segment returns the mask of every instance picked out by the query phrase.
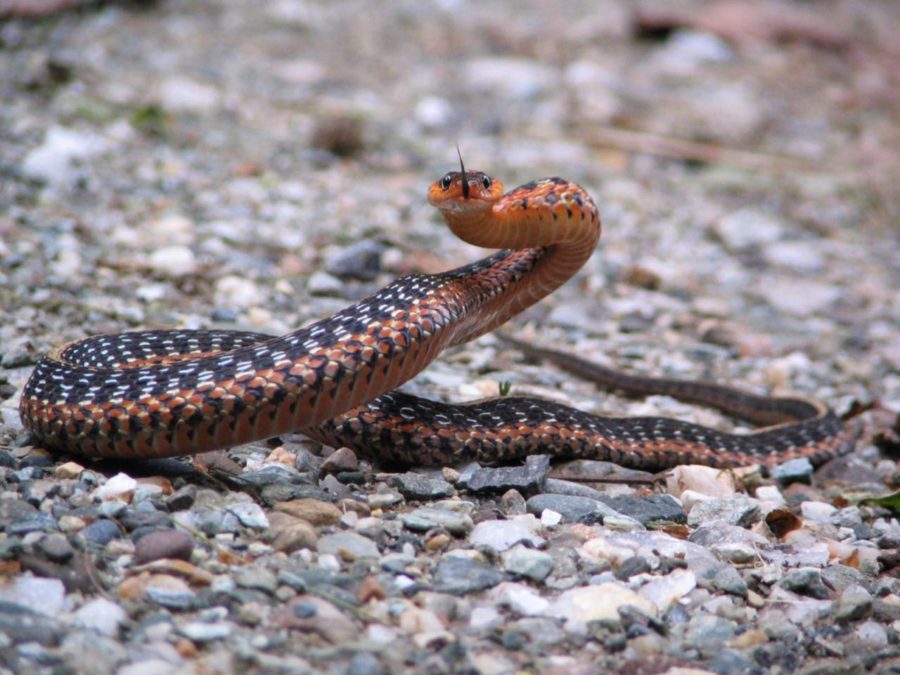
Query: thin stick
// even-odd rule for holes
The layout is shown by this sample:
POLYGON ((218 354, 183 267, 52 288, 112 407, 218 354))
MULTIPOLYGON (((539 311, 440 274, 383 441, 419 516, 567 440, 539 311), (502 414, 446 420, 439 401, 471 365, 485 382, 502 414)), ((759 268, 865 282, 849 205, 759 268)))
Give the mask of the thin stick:
POLYGON ((728 164, 744 168, 777 170, 822 169, 822 165, 802 158, 734 149, 714 144, 691 141, 613 127, 592 128, 590 132, 582 136, 583 141, 593 147, 612 148, 629 152, 643 153, 678 159, 696 161, 712 164, 728 164))

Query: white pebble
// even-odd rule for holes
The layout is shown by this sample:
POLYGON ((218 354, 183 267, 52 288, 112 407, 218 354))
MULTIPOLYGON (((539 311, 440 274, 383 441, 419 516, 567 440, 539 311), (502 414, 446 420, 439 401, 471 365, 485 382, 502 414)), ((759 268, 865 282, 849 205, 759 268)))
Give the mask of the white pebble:
POLYGON ((107 141, 97 135, 55 126, 47 130, 43 143, 29 152, 24 158, 21 168, 25 175, 48 183, 55 186, 64 186, 75 178, 79 163, 103 153, 109 146, 107 141))
POLYGON ((172 245, 157 249, 151 253, 148 259, 148 265, 154 271, 165 276, 176 277, 185 276, 195 273, 197 266, 196 259, 191 249, 182 245, 172 245))
POLYGON ((543 613, 550 605, 549 601, 539 595, 536 591, 524 584, 504 582, 490 591, 490 596, 497 604, 508 607, 518 614, 525 616, 533 616, 543 613))
POLYGON ((440 97, 428 96, 420 100, 416 106, 414 112, 415 118, 420 125, 427 129, 437 129, 446 126, 449 121, 452 114, 452 105, 445 99, 440 97))
POLYGON ((119 473, 112 477, 103 485, 97 488, 94 492, 94 497, 101 500, 118 499, 125 499, 126 495, 129 500, 131 495, 137 486, 137 480, 124 473, 119 473))
POLYGON ((253 281, 232 275, 228 275, 218 280, 215 286, 215 297, 217 304, 234 307, 246 307, 263 303, 265 298, 263 293, 253 281))
POLYGON ((653 580, 641 588, 639 594, 654 604, 661 614, 666 612, 670 607, 694 589, 697 583, 695 574, 689 570, 677 570, 667 575, 653 580))
POLYGON ((781 492, 777 486, 771 485, 757 487, 755 494, 756 498, 768 505, 780 506, 786 504, 786 502, 781 492))
POLYGON ((199 113, 210 112, 218 106, 220 99, 219 94, 215 88, 183 77, 171 77, 160 84, 158 90, 159 99, 163 107, 169 110, 199 113))
POLYGON ((544 509, 541 514, 541 524, 545 527, 552 527, 558 525, 562 519, 562 515, 559 513, 550 509, 544 509))
POLYGON ((801 515, 803 519, 819 522, 830 522, 833 515, 837 512, 837 508, 830 504, 824 502, 812 501, 805 501, 801 503, 801 515))
POLYGON ((766 213, 752 209, 741 209, 727 215, 717 222, 714 228, 716 233, 728 248, 733 251, 739 251, 752 247, 775 242, 782 237, 783 227, 782 223, 766 213))
POLYGON ((104 598, 98 598, 85 604, 74 613, 78 622, 85 627, 107 636, 115 636, 119 627, 127 617, 126 612, 118 605, 104 598))

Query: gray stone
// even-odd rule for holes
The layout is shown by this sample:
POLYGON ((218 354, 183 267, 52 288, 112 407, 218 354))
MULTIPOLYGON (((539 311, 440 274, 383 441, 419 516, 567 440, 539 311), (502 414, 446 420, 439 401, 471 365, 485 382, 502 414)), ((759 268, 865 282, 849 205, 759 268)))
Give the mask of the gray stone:
POLYGON ((325 270, 332 275, 343 278, 353 278, 366 281, 375 279, 381 268, 381 255, 383 248, 382 244, 371 239, 362 239, 346 247, 326 261, 325 270))
POLYGON ((234 515, 220 508, 213 508, 201 506, 195 506, 191 511, 187 512, 188 516, 187 525, 207 535, 213 535, 225 533, 236 533, 239 528, 239 521, 234 515))
POLYGON ((545 483, 543 491, 545 493, 574 496, 579 496, 594 499, 599 499, 604 495, 600 491, 580 483, 548 477, 545 483))
POLYGON ((517 520, 486 520, 477 524, 469 536, 469 545, 474 546, 482 546, 490 548, 498 552, 502 552, 521 542, 525 542, 537 547, 542 546, 545 540, 534 532, 534 528, 530 528, 524 523, 517 520))
POLYGON ((340 532, 324 536, 319 539, 316 546, 317 550, 320 554, 332 554, 344 559, 378 558, 380 554, 378 547, 371 539, 353 532, 340 532))
POLYGON ((520 545, 505 552, 502 557, 504 570, 518 576, 527 578, 537 582, 543 581, 553 570, 555 562, 553 557, 549 554, 520 545))
POLYGON ((129 508, 119 517, 119 521, 130 532, 143 528, 156 528, 169 527, 171 522, 169 514, 156 510, 150 503, 146 502, 141 504, 136 508, 129 508))
POLYGON ((127 659, 127 652, 124 646, 110 636, 102 635, 89 631, 73 631, 66 636, 59 649, 60 656, 64 659, 66 666, 81 675, 105 675, 109 673, 117 672, 116 666, 127 659))
POLYGON ((614 577, 620 581, 626 581, 635 575, 649 573, 651 568, 647 560, 641 556, 632 556, 625 559, 614 572, 614 577))
POLYGON ((98 514, 104 518, 111 519, 119 519, 128 509, 128 505, 125 503, 116 499, 114 499, 101 502, 97 508, 98 514))
POLYGON ((723 522, 713 522, 698 527, 689 537, 689 541, 705 547, 732 545, 740 545, 740 549, 744 550, 743 546, 763 546, 768 542, 762 535, 736 525, 730 525, 723 522))
POLYGON ((731 525, 736 525, 742 527, 748 527, 759 520, 761 516, 759 501, 743 495, 736 494, 726 498, 700 500, 694 504, 687 519, 688 525, 695 527, 701 525, 715 521, 719 521, 731 525))
POLYGON ((260 488, 274 485, 293 485, 302 484, 307 482, 307 477, 294 469, 289 468, 279 464, 269 464, 258 470, 246 472, 231 479, 250 487, 260 488))
POLYGON ((873 601, 872 597, 862 586, 852 585, 846 588, 834 602, 832 608, 832 613, 836 621, 841 622, 847 622, 856 621, 867 617, 872 613, 873 601))
POLYGON ((330 296, 339 295, 343 288, 344 284, 338 277, 321 270, 319 270, 311 274, 307 282, 307 291, 310 295, 319 296, 330 296))
POLYGON ((461 473, 457 486, 477 494, 482 493, 503 492, 511 489, 515 489, 527 494, 541 490, 550 470, 550 455, 531 455, 526 458, 526 465, 515 467, 481 467, 475 466, 461 473))
POLYGON ((821 575, 826 584, 838 593, 842 593, 847 588, 851 586, 860 586, 871 593, 871 582, 864 574, 855 568, 840 564, 833 564, 826 567, 821 570, 821 575))
POLYGON ((606 515, 614 515, 617 511, 600 501, 584 497, 550 494, 539 494, 528 499, 526 505, 527 511, 540 517, 543 511, 547 509, 557 512, 562 516, 564 522, 573 523, 583 523, 588 524, 601 523, 606 515))
POLYGON ((52 531, 57 529, 57 521, 51 514, 38 511, 31 515, 22 517, 17 519, 12 522, 7 522, 5 526, 5 531, 10 535, 24 535, 31 532, 52 531))
POLYGON ((808 458, 803 457, 790 460, 776 466, 771 469, 771 477, 784 485, 799 482, 810 484, 811 482, 814 468, 808 458))
POLYGON ((384 675, 385 671, 378 659, 375 655, 369 652, 360 652, 353 656, 347 669, 346 675, 384 675))
POLYGON ((873 617, 878 621, 887 624, 898 621, 900 621, 900 604, 893 603, 878 599, 873 600, 873 617))
MULTIPOLYGON (((539 653, 543 650, 551 649, 565 641, 565 636, 559 625, 558 621, 541 617, 527 617, 509 623, 506 628, 506 633, 519 633, 522 637, 522 643, 525 650, 532 653, 539 653)), ((582 675, 591 675, 600 671, 578 671, 582 675)))
POLYGON ((53 533, 44 537, 37 543, 36 547, 39 552, 49 560, 59 563, 63 563, 71 559, 74 553, 74 549, 64 535, 53 533))
POLYGON ((505 513, 511 515, 525 514, 527 511, 525 499, 519 491, 511 489, 504 493, 501 497, 500 503, 505 513))
POLYGON ((180 488, 165 499, 165 503, 170 512, 185 510, 191 508, 196 500, 197 490, 197 485, 189 484, 180 488))
POLYGON ((436 590, 455 595, 462 595, 487 589, 497 585, 505 579, 505 574, 493 568, 466 558, 451 556, 445 556, 439 561, 434 572, 434 584, 436 590))
POLYGON ((856 528, 863 525, 863 514, 858 506, 849 506, 840 509, 832 516, 831 521, 833 524, 841 527, 856 528))
POLYGON ((423 507, 412 512, 401 516, 401 520, 406 528, 415 531, 426 531, 438 527, 442 527, 452 534, 465 535, 475 527, 471 517, 464 513, 428 507, 423 507))
POLYGON ((745 598, 748 596, 748 587, 746 582, 735 568, 729 565, 723 565, 716 573, 713 579, 713 584, 717 589, 730 594, 745 598))
POLYGON ((455 491, 453 486, 442 478, 432 478, 421 474, 409 472, 395 476, 391 479, 394 485, 405 498, 417 500, 427 500, 451 497, 455 491))
POLYGON ((226 509, 236 517, 243 526, 259 530, 263 530, 269 528, 269 522, 265 514, 260 506, 254 502, 238 502, 227 506, 226 509))
POLYGON ((256 566, 248 566, 239 568, 234 574, 234 581, 240 587, 258 590, 270 594, 274 594, 278 584, 277 578, 274 572, 268 569, 256 566))
POLYGON ((38 514, 38 509, 23 499, 4 499, 0 501, 0 520, 4 525, 31 518, 38 514))
POLYGON ((780 586, 792 592, 818 599, 828 599, 831 595, 831 591, 823 582, 820 570, 809 568, 791 570, 778 582, 780 586))
POLYGON ((854 632, 854 636, 862 643, 870 647, 882 648, 887 647, 895 633, 893 630, 890 636, 886 627, 873 621, 865 621, 858 626, 854 632))
POLYGON ((644 497, 629 495, 604 496, 599 499, 601 501, 616 511, 632 518, 644 525, 653 522, 665 522, 684 523, 687 517, 683 509, 674 498, 667 495, 652 495, 644 497))
POLYGON ((749 673, 763 673, 762 669, 750 658, 741 652, 733 649, 726 649, 716 650, 709 662, 709 669, 719 675, 745 675, 749 673))
POLYGON ((13 643, 28 642, 36 642, 42 645, 56 645, 66 632, 64 628, 55 618, 39 614, 20 604, 0 599, 0 634, 5 634, 13 643))
POLYGON ((734 637, 736 626, 734 622, 716 616, 703 613, 698 613, 693 616, 688 624, 685 638, 688 643, 706 654, 714 654, 734 637))
POLYGON ((145 595, 147 599, 163 607, 176 610, 184 610, 190 608, 194 602, 196 595, 193 591, 187 590, 179 590, 153 586, 151 586, 145 589, 145 595))

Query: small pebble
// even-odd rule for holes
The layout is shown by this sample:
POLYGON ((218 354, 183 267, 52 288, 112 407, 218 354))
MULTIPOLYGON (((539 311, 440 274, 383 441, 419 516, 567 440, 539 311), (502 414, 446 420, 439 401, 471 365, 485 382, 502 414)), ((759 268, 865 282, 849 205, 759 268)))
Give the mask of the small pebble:
POLYGON ((321 466, 322 471, 328 473, 335 473, 343 471, 352 471, 358 469, 358 460, 356 454, 349 448, 344 447, 336 450, 325 458, 321 466))
POLYGON ((152 532, 142 537, 136 542, 134 556, 135 564, 142 564, 161 559, 177 559, 190 561, 194 546, 194 537, 185 532, 174 530, 167 530, 163 531, 152 532))
POLYGON ((121 537, 122 533, 119 527, 115 522, 105 519, 98 519, 80 531, 87 541, 98 546, 104 546, 114 539, 121 537))
POLYGON ((83 626, 104 635, 115 636, 127 619, 127 614, 118 604, 101 597, 86 603, 75 612, 75 616, 78 622, 83 626))
POLYGON ((832 611, 835 620, 839 622, 849 622, 863 619, 870 615, 873 604, 872 596, 863 588, 857 585, 851 585, 844 590, 833 604, 832 611))
POLYGON ((172 245, 156 249, 148 256, 147 263, 151 270, 163 276, 172 277, 182 277, 196 273, 198 265, 195 255, 189 247, 181 245, 172 245))
POLYGON ((422 507, 410 513, 401 515, 401 520, 406 528, 415 531, 426 531, 435 527, 442 527, 452 534, 467 535, 474 527, 474 523, 468 514, 427 507, 422 507))
POLYGON ((530 520, 519 519, 511 520, 488 520, 479 522, 469 534, 468 539, 471 546, 485 546, 498 552, 502 552, 521 542, 525 542, 536 547, 543 545, 544 539, 535 532, 539 525, 538 521, 531 516, 527 516, 530 520))
POLYGON ((494 587, 506 578, 503 573, 481 563, 459 557, 445 556, 438 563, 434 572, 434 584, 437 591, 458 595, 464 595, 494 587))
POLYGON ((513 574, 530 579, 536 582, 543 581, 553 570, 555 563, 554 559, 550 554, 521 545, 517 545, 503 553, 502 557, 504 570, 513 574))
POLYGON ((318 552, 324 554, 332 554, 346 560, 354 560, 364 558, 379 558, 380 554, 377 544, 367 537, 351 532, 340 532, 320 537, 316 545, 318 552))

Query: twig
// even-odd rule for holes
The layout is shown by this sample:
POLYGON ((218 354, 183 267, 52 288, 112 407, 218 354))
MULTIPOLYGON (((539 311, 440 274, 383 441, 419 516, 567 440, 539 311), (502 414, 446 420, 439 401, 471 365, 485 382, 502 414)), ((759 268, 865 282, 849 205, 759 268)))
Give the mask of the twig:
POLYGON ((701 162, 711 164, 727 164, 744 168, 784 171, 822 169, 821 165, 802 158, 729 148, 719 145, 686 140, 612 127, 592 127, 589 133, 583 135, 582 140, 592 147, 612 148, 629 152, 642 153, 677 159, 701 162))

